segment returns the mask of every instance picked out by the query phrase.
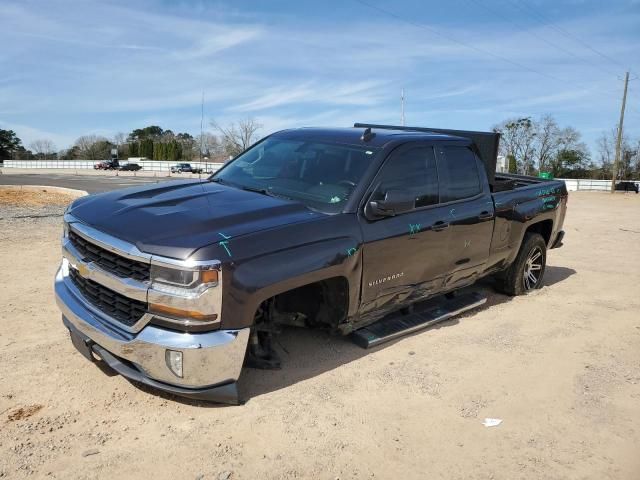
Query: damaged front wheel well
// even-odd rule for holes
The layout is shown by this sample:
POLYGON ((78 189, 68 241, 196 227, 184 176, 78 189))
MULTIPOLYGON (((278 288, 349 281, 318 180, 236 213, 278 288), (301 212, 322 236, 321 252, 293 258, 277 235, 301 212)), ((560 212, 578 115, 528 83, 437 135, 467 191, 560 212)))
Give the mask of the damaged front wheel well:
POLYGON ((339 331, 338 326, 346 320, 348 309, 348 280, 343 277, 335 277, 298 287, 276 295, 262 302, 256 311, 245 365, 254 368, 271 369, 280 367, 280 360, 273 346, 274 335, 278 333, 281 326, 313 327, 327 329, 333 332, 339 331))
POLYGON ((263 302, 256 313, 256 323, 263 321, 281 325, 327 328, 334 331, 347 317, 349 293, 348 288, 348 280, 344 277, 334 277, 298 287, 279 294, 263 302))

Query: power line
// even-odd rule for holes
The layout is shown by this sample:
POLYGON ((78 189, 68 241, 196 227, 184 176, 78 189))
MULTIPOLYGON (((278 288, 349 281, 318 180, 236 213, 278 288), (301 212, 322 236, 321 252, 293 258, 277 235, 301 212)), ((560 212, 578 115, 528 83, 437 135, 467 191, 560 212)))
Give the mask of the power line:
POLYGON ((601 52, 593 47, 583 40, 566 30, 554 24, 547 18, 538 12, 529 5, 523 1, 519 3, 513 0, 506 0, 510 3, 525 13, 527 13, 523 6, 532 14, 537 17, 539 22, 553 29, 563 35, 581 44, 592 52, 626 70, 627 67, 613 58, 601 52))
MULTIPOLYGON (((438 30, 432 27, 403 17, 391 11, 363 0, 353 0, 374 10, 392 17, 399 21, 427 31, 433 34, 460 45, 475 51, 492 57, 517 67, 561 83, 574 87, 579 84, 573 81, 567 81, 553 75, 545 73, 484 49, 457 39, 438 30)), ((595 90, 594 93, 610 96, 614 94, 617 96, 618 92, 606 90, 595 90)), ((593 87, 582 84, 582 88, 590 89, 593 87)))
POLYGON ((604 72, 608 75, 616 75, 616 74, 602 68, 601 67, 578 55, 564 47, 552 42, 521 24, 515 22, 499 11, 489 7, 480 1, 478 0, 465 0, 468 2, 472 2, 493 14, 502 18, 508 22, 512 23, 520 27, 523 31, 547 44, 548 45, 557 49, 585 63, 592 68, 600 70, 604 72))
POLYGON ((446 34, 445 34, 434 28, 402 17, 393 12, 369 3, 363 0, 354 0, 359 3, 377 11, 393 17, 399 21, 410 24, 417 28, 423 29, 433 34, 475 51, 495 58, 524 70, 543 76, 550 79, 565 83, 562 79, 549 74, 544 73, 514 61, 502 56, 459 40, 446 34))

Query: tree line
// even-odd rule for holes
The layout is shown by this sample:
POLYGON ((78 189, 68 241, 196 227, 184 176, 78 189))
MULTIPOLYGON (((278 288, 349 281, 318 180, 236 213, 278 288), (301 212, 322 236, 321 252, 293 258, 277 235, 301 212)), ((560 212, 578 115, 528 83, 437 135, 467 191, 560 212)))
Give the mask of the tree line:
MULTIPOLYGON (((577 130, 572 127, 561 127, 551 115, 545 115, 536 120, 529 117, 508 119, 493 127, 493 131, 501 133, 500 146, 500 153, 506 160, 509 172, 530 175, 536 175, 544 172, 549 173, 555 177, 578 178, 611 179, 615 157, 615 147, 616 129, 602 133, 598 139, 596 155, 592 156, 577 130)), ((640 179, 640 139, 623 138, 618 179, 640 179)))
MULTIPOLYGON (((261 125, 252 117, 223 126, 215 121, 210 122, 211 130, 195 137, 188 133, 175 133, 171 130, 154 125, 134 130, 128 134, 118 133, 111 139, 96 135, 85 135, 78 138, 70 148, 56 152, 54 143, 47 139, 34 140, 27 149, 13 131, 0 129, 0 159, 73 159, 102 160, 110 158, 111 149, 117 149, 120 159, 144 157, 151 160, 224 162, 242 152, 257 140, 261 125)), ((509 172, 530 175, 549 173, 555 177, 607 179, 611 177, 615 154, 616 129, 602 133, 597 142, 597 150, 593 156, 582 140, 581 133, 571 126, 562 127, 550 114, 536 119, 529 117, 508 119, 494 126, 493 131, 501 133, 500 154, 506 159, 509 172)), ((640 139, 623 138, 618 178, 640 180, 640 139)))
POLYGON ((236 156, 258 140, 258 132, 262 126, 252 118, 249 118, 223 126, 213 120, 210 125, 215 132, 205 132, 195 137, 188 133, 175 133, 171 130, 154 125, 134 130, 128 134, 118 133, 111 139, 97 135, 84 135, 78 138, 70 148, 57 151, 53 142, 47 139, 39 139, 31 142, 27 149, 13 130, 0 130, 0 160, 6 159, 29 160, 37 159, 44 160, 102 160, 110 158, 112 149, 117 149, 119 159, 144 158, 151 160, 182 161, 201 161, 223 162, 236 156))

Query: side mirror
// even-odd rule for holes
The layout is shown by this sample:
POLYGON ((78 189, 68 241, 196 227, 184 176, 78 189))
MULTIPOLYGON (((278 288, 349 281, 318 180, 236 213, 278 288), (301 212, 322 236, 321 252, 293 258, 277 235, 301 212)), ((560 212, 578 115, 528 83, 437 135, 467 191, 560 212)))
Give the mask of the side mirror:
POLYGON ((374 220, 378 218, 393 216, 407 212, 413 209, 415 204, 415 195, 409 192, 401 190, 388 190, 383 200, 371 201, 368 202, 365 207, 365 217, 370 220, 374 220))

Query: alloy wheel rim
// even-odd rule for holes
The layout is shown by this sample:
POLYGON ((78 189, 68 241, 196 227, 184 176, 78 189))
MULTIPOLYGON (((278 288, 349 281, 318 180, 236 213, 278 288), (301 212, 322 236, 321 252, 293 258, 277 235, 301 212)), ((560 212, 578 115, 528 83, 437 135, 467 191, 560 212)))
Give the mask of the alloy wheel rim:
POLYGON ((535 247, 529 254, 526 261, 523 276, 523 281, 525 290, 528 291, 535 289, 539 282, 541 277, 543 264, 543 255, 542 251, 539 247, 535 247))

